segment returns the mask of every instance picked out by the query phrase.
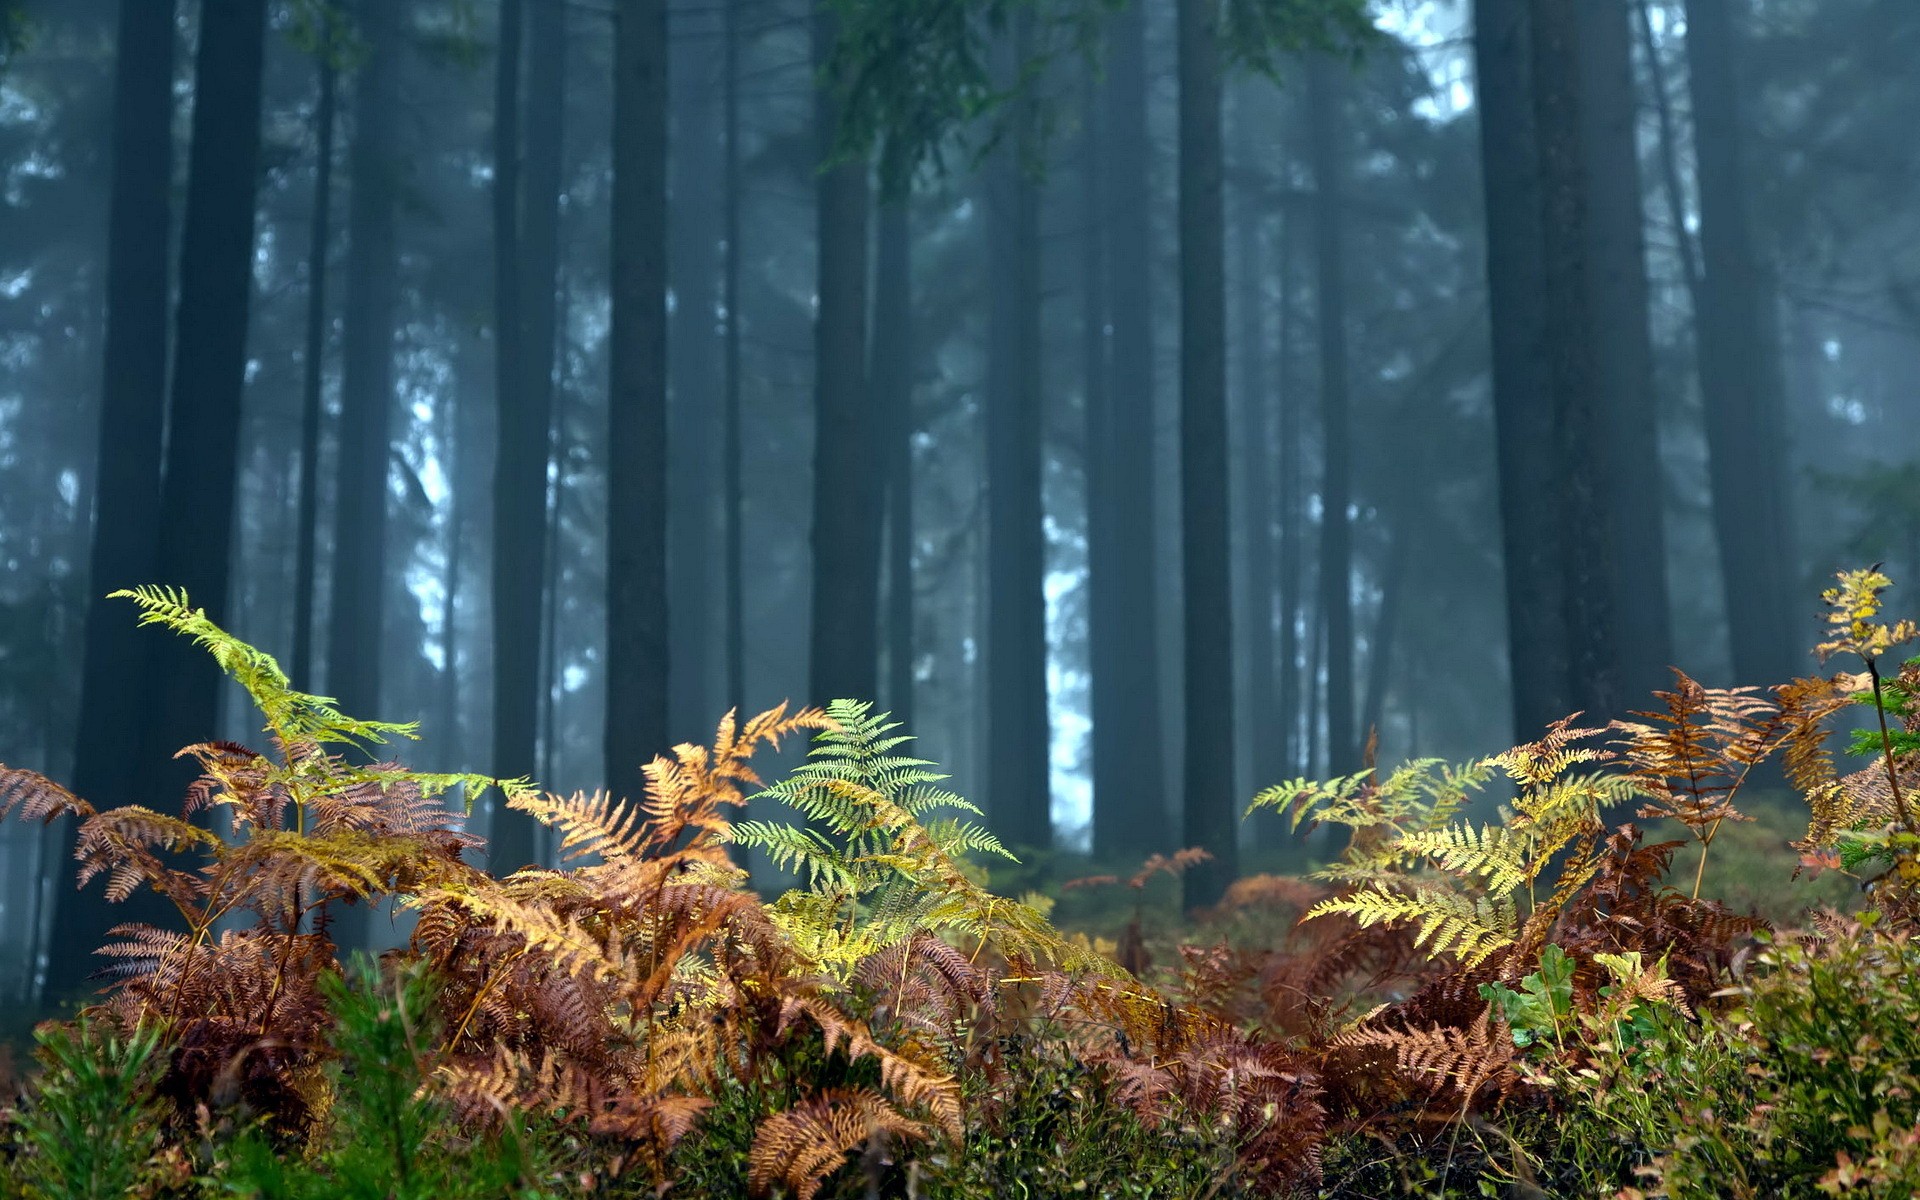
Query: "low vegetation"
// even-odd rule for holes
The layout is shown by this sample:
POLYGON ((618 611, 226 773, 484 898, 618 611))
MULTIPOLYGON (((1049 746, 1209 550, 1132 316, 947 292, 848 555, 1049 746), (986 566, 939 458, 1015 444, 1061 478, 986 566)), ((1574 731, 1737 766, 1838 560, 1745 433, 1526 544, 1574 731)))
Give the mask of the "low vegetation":
POLYGON ((1135 874, 1072 880, 1063 899, 996 895, 983 867, 1008 855, 885 718, 854 702, 722 722, 711 747, 682 746, 648 766, 642 798, 544 795, 525 782, 422 773, 370 759, 409 727, 360 721, 292 688, 273 659, 225 634, 176 592, 130 592, 146 619, 201 642, 260 708, 265 750, 218 742, 187 748, 203 772, 174 815, 134 806, 100 811, 42 775, 0 768, 0 817, 80 820, 79 878, 118 899, 151 888, 178 913, 170 925, 123 924, 102 949, 112 977, 98 1004, 36 1032, 39 1069, 0 1114, 0 1195, 25 1197, 990 1196, 1908 1196, 1920 1187, 1920 905, 1920 659, 1889 665, 1916 628, 1879 619, 1886 577, 1870 570, 1840 577, 1823 654, 1860 669, 1761 690, 1706 688, 1682 675, 1632 722, 1559 722, 1533 743, 1465 765, 1430 761, 1266 789, 1249 807, 1346 833, 1338 859, 1311 876, 1242 878, 1217 910, 1169 924, 1152 903, 1202 852, 1156 857, 1135 874), (451 799, 488 789, 554 831, 564 866, 489 875, 451 799), (343 954, 332 936, 340 912, 381 902, 416 914, 408 945, 377 960, 343 954), (1815 882, 1828 905, 1805 914, 1732 905, 1718 876, 1766 868, 1815 882), (1804 803, 1805 831, 1783 857, 1735 832, 1783 781, 1804 803), (744 845, 798 876, 795 889, 763 901, 734 862, 744 845), (813 741, 807 763, 769 786, 754 773, 754 754, 798 736, 813 741), (1864 768, 1842 774, 1829 742, 1854 713, 1864 768), (790 822, 736 820, 750 795, 789 805, 790 822), (1077 910, 1092 916, 1065 932, 1052 915, 1077 910))

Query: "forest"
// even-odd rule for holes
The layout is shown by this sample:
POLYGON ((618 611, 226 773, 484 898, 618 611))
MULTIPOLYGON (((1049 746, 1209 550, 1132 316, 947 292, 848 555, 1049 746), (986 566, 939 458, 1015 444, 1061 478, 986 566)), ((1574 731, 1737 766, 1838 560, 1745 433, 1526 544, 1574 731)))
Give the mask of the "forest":
POLYGON ((1920 225, 1920 4, 1909 0, 0 0, 0 1200, 112 1197, 1387 1197, 1906 1197, 1920 1188, 1920 225))

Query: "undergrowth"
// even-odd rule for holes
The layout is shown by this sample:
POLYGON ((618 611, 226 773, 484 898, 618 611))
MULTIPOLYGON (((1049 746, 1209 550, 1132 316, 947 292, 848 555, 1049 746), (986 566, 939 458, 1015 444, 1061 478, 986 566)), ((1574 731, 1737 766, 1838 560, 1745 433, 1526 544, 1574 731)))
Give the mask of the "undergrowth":
POLYGON ((103 948, 109 980, 95 1005, 37 1031, 39 1070, 0 1119, 0 1196, 858 1196, 1911 1195, 1920 1183, 1920 1001, 1911 942, 1920 859, 1920 659, 1891 665, 1914 626, 1880 621, 1883 574, 1842 575, 1822 651, 1862 670, 1766 688, 1708 689, 1682 674, 1634 719, 1601 726, 1559 721, 1533 743, 1463 765, 1421 760, 1330 781, 1294 780, 1260 792, 1248 809, 1345 832, 1339 858, 1305 877, 1255 875, 1176 930, 1155 913, 1202 851, 1157 855, 1135 872, 1073 881, 1069 905, 1113 914, 1107 929, 1068 934, 1050 919, 1054 899, 996 895, 981 865, 1011 857, 886 718, 855 702, 723 720, 710 747, 683 745, 647 765, 642 796, 548 795, 528 784, 365 761, 411 727, 358 720, 292 688, 272 658, 230 637, 175 591, 135 590, 143 620, 199 641, 260 709, 265 749, 213 742, 186 749, 203 773, 171 813, 135 805, 101 812, 43 775, 0 767, 0 817, 79 820, 79 877, 117 900, 148 887, 172 903, 173 923, 120 925, 103 948), (489 789, 555 832, 562 866, 488 875, 451 799, 489 789), (1807 817, 1785 866, 1833 901, 1864 896, 1858 916, 1737 903, 1784 810, 1756 781, 1785 778, 1807 817), (343 962, 329 925, 342 907, 383 902, 418 912, 410 943, 376 961, 343 962), (750 891, 732 853, 758 848, 800 881, 772 901, 750 891), (751 760, 792 736, 813 740, 807 763, 768 785, 751 760), (1843 775, 1831 734, 1858 705, 1869 720, 1849 745, 1867 764, 1843 775), (792 822, 735 820, 749 796, 785 803, 792 822))

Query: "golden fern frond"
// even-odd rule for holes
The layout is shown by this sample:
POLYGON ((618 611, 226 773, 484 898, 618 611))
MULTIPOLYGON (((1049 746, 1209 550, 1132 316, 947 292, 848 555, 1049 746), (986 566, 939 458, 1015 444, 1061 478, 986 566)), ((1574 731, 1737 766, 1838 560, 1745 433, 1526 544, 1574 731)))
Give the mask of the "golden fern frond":
POLYGON ((38 772, 0 765, 0 820, 17 812, 20 819, 50 822, 61 815, 72 814, 84 819, 95 815, 94 807, 73 794, 69 790, 38 772))
POLYGON ((1489 824, 1476 828, 1468 822, 1440 829, 1410 833, 1399 840, 1398 845, 1407 853, 1430 858, 1443 869, 1455 875, 1480 877, 1489 891, 1505 893, 1525 885, 1530 879, 1531 839, 1505 826, 1489 824))
POLYGON ((920 1062, 875 1040, 864 1023, 844 1014, 820 998, 796 994, 783 1000, 777 1029, 784 1032, 802 1015, 821 1031, 828 1055, 843 1047, 849 1059, 871 1058, 880 1066, 883 1085, 904 1104, 921 1106, 929 1111, 938 1127, 957 1142, 964 1133, 958 1080, 933 1064, 920 1062))
POLYGON ((1514 748, 1496 757, 1495 762, 1516 783, 1527 787, 1549 783, 1577 765, 1607 760, 1613 756, 1607 750, 1579 744, 1605 734, 1605 727, 1578 727, 1574 723, 1581 714, 1575 714, 1552 722, 1541 739, 1514 748))
POLYGON ((1415 883, 1404 893, 1376 884, 1319 903, 1306 913, 1306 920, 1337 913, 1351 917, 1363 928, 1390 923, 1407 925, 1415 929, 1415 944, 1435 956, 1452 952, 1465 966, 1474 966, 1517 939, 1517 914, 1511 899, 1494 896, 1470 897, 1443 887, 1415 883))
POLYGON ((791 1108, 766 1118, 756 1131, 749 1156, 749 1188, 754 1195, 767 1195, 777 1184, 789 1189, 796 1200, 814 1200, 827 1175, 840 1166, 849 1153, 882 1134, 913 1141, 926 1136, 923 1126, 900 1115, 883 1097, 869 1090, 843 1088, 827 1090, 791 1108))

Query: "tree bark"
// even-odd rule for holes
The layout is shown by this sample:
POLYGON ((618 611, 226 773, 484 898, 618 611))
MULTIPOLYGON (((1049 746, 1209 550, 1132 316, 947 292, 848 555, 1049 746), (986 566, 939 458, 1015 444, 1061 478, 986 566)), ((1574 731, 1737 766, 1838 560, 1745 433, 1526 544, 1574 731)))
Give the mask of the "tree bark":
POLYGON ((1189 909, 1216 903, 1238 870, 1234 776, 1233 677, 1228 485, 1229 462, 1225 367, 1225 300, 1223 231, 1221 62, 1217 7, 1208 0, 1180 0, 1177 12, 1181 380, 1180 443, 1183 554, 1185 743, 1182 845, 1204 847, 1214 858, 1187 873, 1184 901, 1189 909))
POLYGON ((1244 551, 1243 610, 1245 614, 1244 649, 1247 711, 1243 730, 1249 744, 1248 768, 1252 778, 1238 790, 1244 795, 1281 780, 1283 748, 1277 707, 1274 620, 1273 494, 1271 468, 1274 458, 1271 415, 1272 403, 1265 338, 1265 260, 1260 216, 1252 203, 1243 204, 1235 234, 1239 276, 1237 327, 1239 366, 1239 468, 1243 489, 1244 551))
POLYGON ((724 309, 723 534, 726 603, 723 634, 727 707, 738 714, 745 708, 744 617, 743 477, 741 367, 741 235, 742 183, 739 56, 742 38, 742 11, 747 0, 726 0, 723 64, 724 216, 723 305, 724 309))
MULTIPOLYGON (((548 485, 556 331, 559 207, 563 167, 565 72, 565 12, 558 0, 532 0, 524 10, 526 96, 524 136, 519 114, 505 110, 517 97, 519 33, 508 26, 520 4, 503 5, 495 132, 496 210, 495 253, 515 256, 496 286, 513 289, 509 306, 496 301, 502 355, 493 497, 493 772, 504 778, 534 777, 542 696, 543 603, 547 566, 548 485)), ((492 867, 509 871, 536 859, 536 827, 529 815, 497 806, 488 838, 492 867)))
POLYGON ((872 377, 877 407, 889 432, 887 523, 887 707, 909 733, 914 730, 915 642, 914 498, 913 443, 915 437, 912 296, 911 181, 900 183, 903 194, 885 199, 878 216, 872 377))
POLYGON ((1695 128, 1702 278, 1696 315, 1696 341, 1709 456, 1709 477, 1736 681, 1760 685, 1791 678, 1804 670, 1805 658, 1796 645, 1794 610, 1795 542, 1784 425, 1784 399, 1771 306, 1773 290, 1754 238, 1747 203, 1746 129, 1740 106, 1734 7, 1730 0, 1686 0, 1687 48, 1695 128))
MULTIPOLYGON (((1042 488, 1041 267, 1038 188, 1028 169, 1028 156, 1034 151, 1037 115, 1030 101, 1020 100, 1015 116, 1016 129, 989 166, 987 226, 990 291, 986 441, 988 502, 988 774, 986 811, 997 834, 1011 847, 1046 848, 1051 845, 1044 524, 1042 488)), ((1030 17, 1016 17, 1006 71, 1009 78, 1030 55, 1030 17)))
POLYGON ((365 52, 355 90, 349 166, 352 182, 348 213, 349 239, 342 348, 342 403, 326 688, 350 715, 379 715, 388 515, 387 507, 398 295, 395 208, 401 167, 394 115, 398 105, 398 74, 405 5, 388 0, 360 0, 357 17, 365 52))
POLYGON ((1612 605, 1618 616, 1619 682, 1625 697, 1640 697, 1669 682, 1666 669, 1674 660, 1669 621, 1663 481, 1649 313, 1642 180, 1637 137, 1638 110, 1632 72, 1630 0, 1609 3, 1576 3, 1580 57, 1578 97, 1585 150, 1592 357, 1609 471, 1603 476, 1617 566, 1612 605))
MULTIPOLYGON (((152 631, 138 630, 129 604, 104 599, 109 591, 156 582, 158 518, 167 373, 172 146, 171 129, 175 6, 168 0, 120 0, 113 100, 104 363, 82 676, 73 790, 99 808, 164 800, 141 792, 142 757, 136 732, 149 697, 146 654, 152 631)), ((94 967, 93 951, 111 925, 136 916, 106 902, 99 886, 78 893, 64 877, 56 888, 45 995, 59 1001, 79 993, 94 967)), ((64 820, 50 859, 62 873, 69 870, 78 826, 64 820)))
POLYGON ((1168 849, 1171 831, 1164 797, 1167 783, 1163 744, 1157 580, 1153 317, 1152 145, 1147 128, 1147 73, 1144 14, 1141 5, 1129 5, 1114 16, 1109 29, 1111 53, 1103 99, 1103 233, 1111 329, 1107 418, 1099 456, 1103 481, 1090 503, 1105 512, 1113 536, 1090 542, 1089 586, 1103 595, 1092 636, 1093 843, 1096 855, 1111 859, 1135 858, 1168 849))
POLYGON ((1625 589, 1615 557, 1616 515, 1609 452, 1614 435, 1604 410, 1603 378, 1595 346, 1593 252, 1602 243, 1591 231, 1588 164, 1580 91, 1579 0, 1534 0, 1532 28, 1534 126, 1541 186, 1545 345, 1559 474, 1559 526, 1555 542, 1563 581, 1563 621, 1568 651, 1567 696, 1573 708, 1600 722, 1623 714, 1616 601, 1625 589))
MULTIPOLYGON (((880 475, 875 471, 876 423, 868 393, 866 335, 870 185, 864 161, 834 161, 842 105, 836 82, 823 79, 816 89, 814 134, 820 170, 817 187, 818 308, 815 323, 815 434, 813 493, 810 700, 821 705, 839 699, 873 700, 877 691, 879 542, 882 492, 880 475)), ((826 0, 820 0, 813 18, 813 54, 816 65, 827 62, 838 35, 838 22, 826 0)))
POLYGON ((616 17, 613 152, 611 387, 608 452, 611 469, 608 529, 608 677, 605 745, 607 786, 619 794, 639 794, 641 766, 668 747, 668 621, 666 583, 667 345, 666 309, 667 157, 667 24, 664 0, 620 0, 616 17))
POLYGON ((1327 733, 1330 771, 1339 776, 1359 770, 1359 745, 1355 730, 1354 632, 1351 575, 1352 556, 1349 514, 1352 452, 1350 425, 1350 368, 1348 348, 1343 178, 1346 135, 1341 110, 1343 88, 1336 77, 1337 63, 1317 55, 1308 66, 1307 97, 1310 148, 1315 184, 1315 218, 1323 463, 1319 578, 1327 641, 1327 733))
MULTIPOLYGON (((182 229, 180 284, 166 454, 160 500, 158 580, 183 589, 218 622, 226 620, 238 466, 240 421, 246 381, 267 5, 264 0, 206 0, 202 10, 186 203, 182 229)), ((145 741, 155 799, 172 802, 195 775, 189 763, 171 758, 180 747, 215 737, 223 674, 203 649, 180 637, 149 639, 152 678, 145 741)))
POLYGON ((318 98, 315 111, 316 145, 314 189, 307 262, 307 305, 302 376, 302 412, 297 513, 294 612, 290 674, 295 686, 312 690, 318 536, 319 452, 322 426, 325 357, 328 340, 327 286, 332 240, 332 195, 339 76, 332 36, 331 5, 322 26, 329 34, 318 51, 318 98))
POLYGON ((1556 495, 1560 484, 1545 348, 1544 281, 1541 259, 1543 207, 1536 162, 1528 0, 1475 0, 1475 54, 1487 236, 1487 271, 1492 339, 1492 369, 1514 738, 1531 741, 1548 723, 1573 711, 1567 685, 1569 654, 1563 620, 1566 601, 1558 554, 1558 506, 1541 500, 1556 495))
POLYGON ((722 345, 717 318, 722 229, 720 108, 710 41, 692 37, 679 39, 671 50, 670 81, 674 138, 671 150, 670 283, 675 302, 671 316, 669 436, 676 450, 669 460, 669 571, 671 726, 674 739, 706 743, 719 716, 710 697, 714 632, 715 436, 721 390, 722 345))

